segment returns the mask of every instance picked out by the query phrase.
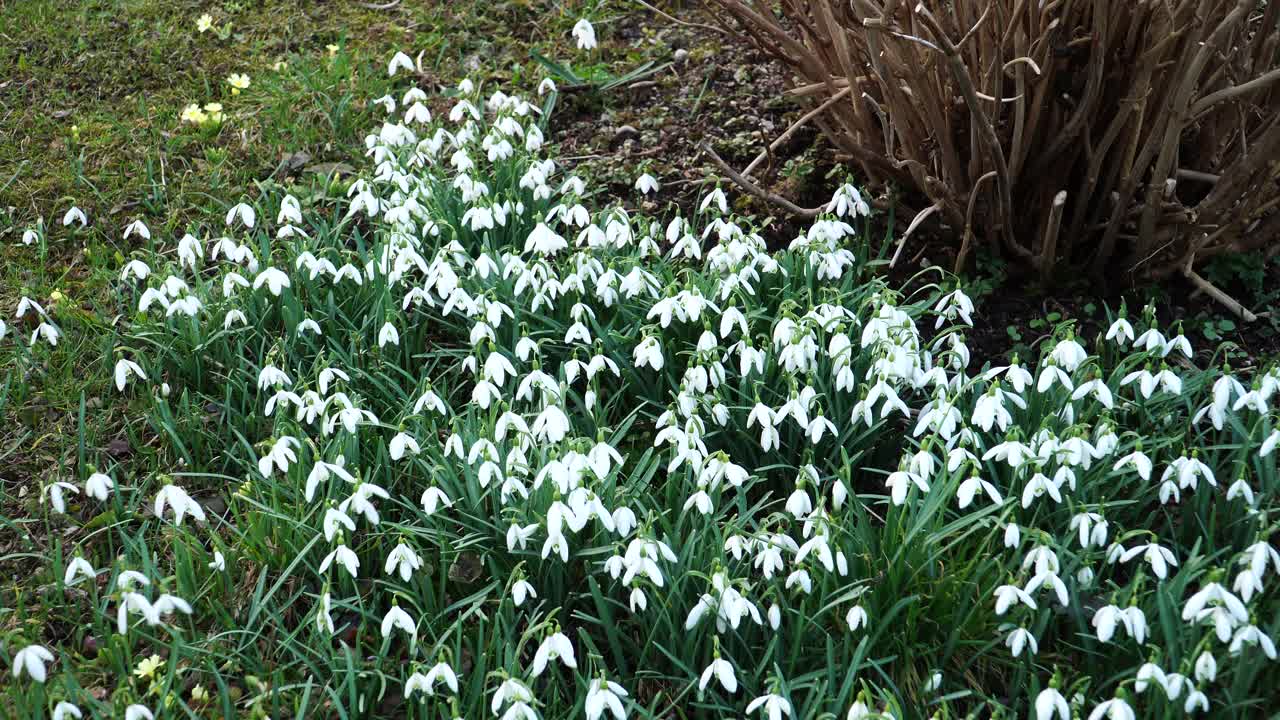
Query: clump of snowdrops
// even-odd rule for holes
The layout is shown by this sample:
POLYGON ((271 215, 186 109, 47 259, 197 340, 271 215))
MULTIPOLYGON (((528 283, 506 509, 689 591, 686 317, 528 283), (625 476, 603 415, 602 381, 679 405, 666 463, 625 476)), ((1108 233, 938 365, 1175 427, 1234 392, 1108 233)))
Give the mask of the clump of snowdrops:
MULTIPOLYGON (((825 213, 783 250, 771 251, 752 221, 732 214, 724 190, 712 189, 691 216, 647 218, 597 194, 545 151, 545 117, 527 100, 463 83, 436 99, 415 87, 380 100, 388 120, 367 137, 368 167, 342 194, 267 192, 180 239, 154 238, 121 268, 119 289, 136 312, 108 362, 118 390, 135 395, 170 472, 141 478, 109 464, 43 490, 55 515, 70 494, 113 509, 114 519, 52 560, 72 613, 105 638, 96 668, 119 673, 111 701, 135 713, 236 712, 531 720, 576 717, 917 717, 1004 713, 1062 720, 1258 713, 1275 687, 1278 553, 1273 549, 1277 370, 1195 369, 1189 340, 1151 317, 1118 317, 1103 338, 1078 337, 1066 323, 1030 357, 974 368, 964 338, 974 307, 962 291, 931 286, 907 297, 870 275, 858 238, 869 210, 853 185, 838 187, 825 213), (168 647, 168 679, 149 690, 128 678, 130 667, 168 647), (244 667, 272 676, 241 680, 244 667)), ((85 657, 30 628, 12 665, 26 704, 110 713, 80 687, 85 657)))

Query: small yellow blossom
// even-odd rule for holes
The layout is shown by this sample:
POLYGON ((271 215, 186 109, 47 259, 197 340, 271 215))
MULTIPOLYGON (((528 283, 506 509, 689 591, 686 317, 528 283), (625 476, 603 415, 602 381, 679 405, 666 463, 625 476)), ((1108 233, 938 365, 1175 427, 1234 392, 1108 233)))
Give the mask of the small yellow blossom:
POLYGON ((197 21, 197 29, 199 33, 203 33, 212 28, 213 20, 211 16, 207 13, 200 15, 197 21))
POLYGON ((221 124, 225 117, 223 111, 223 104, 214 102, 204 105, 204 110, 207 114, 207 122, 214 124, 221 124))
POLYGON ((281 60, 274 63, 273 68, 276 72, 282 72, 288 68, 288 62, 281 60))
POLYGON ((341 46, 334 44, 329 44, 325 46, 328 51, 330 57, 335 57, 341 46))
POLYGON ((134 672, 137 678, 151 680, 156 672, 164 663, 160 656, 153 654, 148 658, 141 660, 138 664, 134 672))
POLYGON ((65 296, 60 290, 56 289, 50 294, 50 299, 55 302, 59 302, 66 298, 65 296))
POLYGON ((228 84, 232 86, 232 95, 238 95, 242 89, 247 89, 250 85, 250 79, 246 74, 238 73, 233 73, 227 77, 228 84))
POLYGON ((202 110, 198 104, 193 103, 185 107, 181 115, 181 121, 197 125, 202 125, 208 120, 208 116, 204 110, 202 110))
POLYGON ((190 694, 193 701, 199 703, 207 702, 210 696, 207 690, 202 685, 196 685, 191 690, 190 694))

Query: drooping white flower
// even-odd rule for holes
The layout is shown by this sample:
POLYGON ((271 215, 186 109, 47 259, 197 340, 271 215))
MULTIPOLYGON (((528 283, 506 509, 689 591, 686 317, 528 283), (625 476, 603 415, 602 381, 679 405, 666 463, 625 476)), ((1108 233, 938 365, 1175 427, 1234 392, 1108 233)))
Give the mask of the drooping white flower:
POLYGON ((587 50, 591 50, 597 47, 597 41, 595 31, 592 25, 585 17, 578 20, 572 29, 572 35, 576 41, 578 49, 587 50))
POLYGON ((388 65, 388 77, 394 77, 397 71, 402 69, 412 73, 415 69, 413 59, 403 52, 399 50, 393 57, 388 65))
POLYGON ((534 659, 530 669, 531 676, 536 677, 541 675, 550 661, 559 660, 567 667, 572 669, 577 667, 573 646, 567 637, 562 633, 557 631, 543 640, 535 653, 534 659))
POLYGON ((37 683, 44 683, 47 677, 46 670, 46 664, 54 662, 54 657, 50 651, 41 645, 28 645, 20 650, 14 655, 12 663, 12 674, 15 679, 25 672, 27 676, 37 683))

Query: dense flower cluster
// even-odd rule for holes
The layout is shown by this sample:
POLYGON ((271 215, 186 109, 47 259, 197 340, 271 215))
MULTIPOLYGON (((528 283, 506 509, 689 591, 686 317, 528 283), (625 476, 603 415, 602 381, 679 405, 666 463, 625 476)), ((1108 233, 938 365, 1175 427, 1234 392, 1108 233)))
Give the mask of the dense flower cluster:
MULTIPOLYGON (((901 717, 996 708, 1060 720, 1210 711, 1222 702, 1256 710, 1274 680, 1275 576, 1280 570, 1266 501, 1275 490, 1279 371, 1244 377, 1192 368, 1190 343, 1178 330, 1121 318, 1092 343, 1062 326, 1035 360, 975 369, 963 334, 975 307, 961 290, 900 294, 872 277, 855 239, 869 209, 853 185, 839 187, 822 217, 776 252, 749 221, 732 214, 724 191, 709 191, 693 216, 656 220, 617 205, 596 206, 586 183, 545 156, 541 110, 523 99, 462 83, 441 101, 416 88, 377 101, 391 117, 365 140, 370 167, 341 197, 274 194, 229 208, 219 237, 184 236, 172 249, 129 259, 119 280, 138 313, 113 362, 115 387, 147 395, 148 413, 183 466, 151 495, 154 511, 221 574, 237 555, 235 536, 217 533, 198 499, 212 477, 237 479, 231 513, 238 534, 269 533, 309 609, 297 642, 358 644, 410 703, 436 703, 456 716, 519 719, 614 716, 901 717), (218 422, 200 419, 208 402, 217 405, 218 422)), ((159 590, 128 553, 101 570, 80 557, 66 568, 66 584, 111 572, 117 633, 198 623, 202 605, 159 590)), ((36 645, 15 658, 14 670, 42 683, 55 655, 36 645)), ((120 479, 99 471, 86 479, 84 494, 104 502, 120 479)), ((44 491, 55 511, 79 486, 55 482, 44 491)))

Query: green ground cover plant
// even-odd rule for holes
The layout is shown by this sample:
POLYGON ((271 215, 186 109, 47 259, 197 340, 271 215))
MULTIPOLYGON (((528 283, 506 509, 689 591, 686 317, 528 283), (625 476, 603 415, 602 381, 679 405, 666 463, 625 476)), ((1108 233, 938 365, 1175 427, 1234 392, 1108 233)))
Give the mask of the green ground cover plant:
MULTIPOLYGON (((1274 369, 1240 380, 1226 368, 1195 369, 1182 331, 1120 312, 1103 338, 1080 338, 1062 321, 1027 360, 975 369, 963 339, 974 309, 962 290, 925 283, 906 297, 876 277, 858 239, 870 210, 853 184, 840 185, 820 218, 782 250, 770 251, 752 220, 731 214, 725 190, 714 188, 689 216, 651 217, 601 196, 543 152, 553 81, 533 101, 465 81, 435 99, 404 78, 414 60, 398 54, 386 66, 397 88, 374 102, 386 116, 363 141, 367 157, 351 182, 287 188, 271 182, 174 238, 131 222, 140 247, 121 260, 113 286, 130 313, 104 343, 97 371, 137 404, 132 444, 166 461, 160 472, 136 472, 86 448, 65 477, 40 487, 41 513, 14 523, 84 528, 37 563, 42 607, 8 635, 9 701, 29 718, 58 710, 144 718, 154 714, 503 717, 923 716, 972 712, 1117 717, 1260 712, 1275 675, 1270 495, 1275 489, 1274 369)), ((19 314, 35 320, 6 339, 28 365, 59 351, 57 318, 25 299, 19 314)), ((635 193, 651 192, 662 179, 640 176, 635 193)))

